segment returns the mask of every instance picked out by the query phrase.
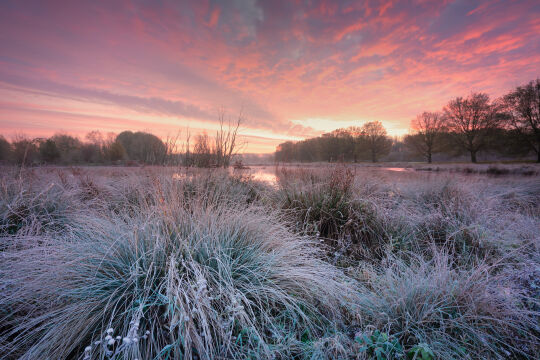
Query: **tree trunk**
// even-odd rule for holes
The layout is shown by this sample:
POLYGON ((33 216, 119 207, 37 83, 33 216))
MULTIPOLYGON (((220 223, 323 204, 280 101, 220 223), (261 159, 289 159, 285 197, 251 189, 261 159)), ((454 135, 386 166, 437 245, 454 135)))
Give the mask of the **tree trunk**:
POLYGON ((427 158, 428 156, 428 163, 430 163, 431 165, 432 161, 432 156, 431 152, 429 152, 427 158))
POLYGON ((540 163, 540 149, 537 153, 537 163, 540 163))
POLYGON ((476 152, 477 151, 472 151, 470 152, 471 158, 471 162, 473 163, 477 163, 476 152))
POLYGON ((374 151, 372 151, 372 162, 375 163, 377 162, 376 156, 376 152, 374 151))

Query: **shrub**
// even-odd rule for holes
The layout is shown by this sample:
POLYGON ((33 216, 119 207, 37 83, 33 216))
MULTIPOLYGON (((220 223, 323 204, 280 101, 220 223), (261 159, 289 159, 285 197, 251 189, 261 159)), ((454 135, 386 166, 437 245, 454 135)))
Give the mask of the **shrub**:
POLYGON ((360 352, 364 352, 369 356, 378 360, 397 359, 403 355, 403 349, 398 340, 385 333, 382 333, 378 330, 376 330, 370 334, 360 334, 355 338, 361 345, 360 352))
POLYGON ((389 232, 395 240, 396 247, 394 254, 402 251, 404 255, 410 252, 421 254, 430 254, 433 247, 446 251, 461 266, 465 267, 488 258, 496 259, 495 254, 500 253, 500 245, 491 238, 493 233, 493 225, 488 223, 488 218, 493 216, 493 206, 486 203, 484 198, 474 191, 469 184, 458 183, 454 181, 440 179, 435 182, 427 182, 418 186, 419 184, 401 190, 401 195, 391 212, 387 212, 388 216, 389 232))
POLYGON ((510 174, 510 170, 506 168, 502 168, 494 166, 489 166, 487 170, 486 171, 487 174, 492 175, 496 175, 494 176, 501 175, 506 175, 510 174))

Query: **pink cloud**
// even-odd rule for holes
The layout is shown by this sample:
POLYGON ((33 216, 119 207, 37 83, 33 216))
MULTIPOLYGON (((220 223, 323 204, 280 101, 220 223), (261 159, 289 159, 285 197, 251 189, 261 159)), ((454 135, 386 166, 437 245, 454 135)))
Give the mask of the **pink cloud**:
POLYGON ((52 2, 48 3, 7 1, 0 5, 0 91, 17 87, 20 91, 10 93, 26 111, 3 108, 11 99, 0 104, 0 133, 18 123, 21 127, 52 131, 58 126, 67 131, 82 126, 76 115, 87 116, 88 110, 106 104, 116 116, 94 117, 93 126, 113 126, 107 122, 117 121, 118 126, 139 126, 123 120, 122 113, 153 117, 157 129, 165 128, 171 116, 184 125, 195 120, 210 124, 215 121, 215 109, 224 105, 233 112, 243 108, 248 116, 247 129, 268 133, 269 137, 312 136, 308 120, 321 118, 339 121, 356 121, 380 120, 393 129, 407 129, 410 119, 420 112, 440 108, 452 97, 473 91, 487 91, 495 97, 512 87, 540 75, 539 7, 535 1, 506 2, 480 1, 369 1, 344 5, 338 1, 315 1, 311 3, 283 1, 235 3, 217 1, 145 3, 127 1, 121 2, 52 2), (35 93, 55 100, 44 108, 35 93), (34 111, 36 107, 51 112, 46 121, 34 111), (58 103, 72 101, 68 112, 58 103))

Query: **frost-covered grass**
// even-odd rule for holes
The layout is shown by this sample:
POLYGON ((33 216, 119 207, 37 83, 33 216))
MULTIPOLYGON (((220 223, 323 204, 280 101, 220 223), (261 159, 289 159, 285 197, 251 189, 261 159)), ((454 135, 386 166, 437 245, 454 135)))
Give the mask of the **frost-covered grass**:
POLYGON ((536 175, 496 177, 426 172, 397 172, 338 166, 278 169, 278 187, 226 172, 161 168, 50 168, 3 171, 0 177, 0 358, 13 359, 217 359, 221 358, 318 359, 406 358, 473 359, 533 359, 540 350, 540 180, 536 175))

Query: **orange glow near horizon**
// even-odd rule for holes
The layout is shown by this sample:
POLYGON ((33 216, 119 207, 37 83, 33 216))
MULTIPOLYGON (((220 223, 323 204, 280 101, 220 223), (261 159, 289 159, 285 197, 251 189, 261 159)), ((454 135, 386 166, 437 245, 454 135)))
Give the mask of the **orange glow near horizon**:
POLYGON ((540 4, 536 1, 445 0, 441 1, 313 1, 308 4, 297 1, 165 1, 157 3, 126 0, 117 2, 85 1, 8 1, 0 3, 0 134, 9 137, 21 132, 31 136, 49 136, 59 131, 82 137, 91 130, 116 133, 126 130, 151 132, 163 138, 190 129, 193 133, 216 130, 217 110, 224 107, 232 117, 242 110, 246 117, 242 132, 246 152, 271 153, 280 142, 314 136, 342 127, 359 126, 368 121, 381 121, 391 135, 402 135, 408 132, 410 120, 420 112, 438 110, 452 98, 480 90, 495 98, 515 87, 540 76, 540 4))

